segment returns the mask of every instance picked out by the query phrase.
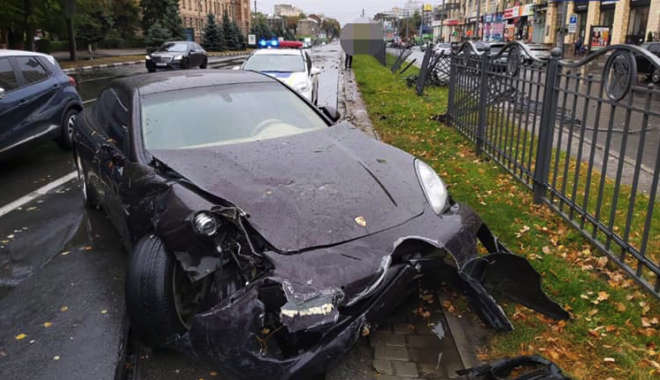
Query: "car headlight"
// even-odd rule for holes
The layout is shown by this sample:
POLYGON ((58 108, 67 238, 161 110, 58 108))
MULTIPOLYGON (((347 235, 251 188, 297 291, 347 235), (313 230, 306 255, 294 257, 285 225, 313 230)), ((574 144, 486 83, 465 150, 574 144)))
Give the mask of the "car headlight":
POLYGON ((435 171, 427 164, 420 160, 415 160, 415 166, 418 178, 422 187, 426 197, 435 213, 439 215, 444 212, 447 205, 448 193, 445 185, 435 171))
POLYGON ((181 55, 177 55, 179 56, 175 56, 174 59, 175 60, 180 60, 184 57, 181 55))
POLYGON ((308 82, 303 82, 296 85, 295 86, 296 91, 305 92, 309 90, 310 86, 308 82))
POLYGON ((214 235, 218 229, 218 222, 214 215, 208 212, 198 212, 192 219, 192 223, 195 230, 198 234, 209 237, 214 235))
POLYGON ((146 60, 150 60, 152 58, 148 55, 146 55, 145 58, 146 60))

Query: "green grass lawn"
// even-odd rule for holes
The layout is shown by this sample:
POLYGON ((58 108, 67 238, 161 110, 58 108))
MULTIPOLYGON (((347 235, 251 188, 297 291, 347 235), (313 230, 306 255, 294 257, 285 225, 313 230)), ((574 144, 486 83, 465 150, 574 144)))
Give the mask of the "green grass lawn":
POLYGON ((374 125, 384 141, 409 152, 433 166, 446 182, 454 198, 473 207, 511 250, 526 257, 541 274, 545 291, 571 312, 574 319, 567 322, 553 321, 523 307, 500 300, 516 327, 514 332, 506 334, 493 334, 489 347, 484 347, 486 358, 538 353, 552 359, 574 376, 581 379, 645 379, 660 377, 660 342, 658 316, 660 308, 657 302, 607 259, 598 255, 596 251, 581 235, 548 207, 533 204, 531 192, 492 161, 474 156, 474 145, 455 130, 436 121, 436 116, 446 111, 448 88, 427 88, 423 97, 416 97, 414 89, 405 85, 404 77, 417 71, 412 67, 404 76, 394 75, 369 56, 356 56, 353 65, 358 85, 374 125))

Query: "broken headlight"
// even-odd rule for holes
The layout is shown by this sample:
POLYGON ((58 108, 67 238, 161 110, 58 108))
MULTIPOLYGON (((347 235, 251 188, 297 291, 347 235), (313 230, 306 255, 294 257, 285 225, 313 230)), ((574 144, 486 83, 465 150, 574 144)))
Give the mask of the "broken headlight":
POLYGON ((448 203, 448 193, 445 185, 435 171, 427 164, 420 160, 416 159, 415 162, 415 167, 420 183, 421 184, 426 197, 435 213, 439 215, 444 212, 448 203))
POLYGON ((200 235, 209 237, 214 235, 218 229, 218 222, 214 215, 208 212, 203 211, 194 215, 192 219, 192 223, 195 230, 200 235))

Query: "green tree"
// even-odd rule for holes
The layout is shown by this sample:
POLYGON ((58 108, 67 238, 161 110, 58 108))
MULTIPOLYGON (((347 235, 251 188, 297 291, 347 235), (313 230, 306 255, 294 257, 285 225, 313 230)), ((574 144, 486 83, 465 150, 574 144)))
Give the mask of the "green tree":
POLYGON ((256 35, 257 41, 264 39, 269 39, 273 38, 274 34, 268 25, 264 16, 259 17, 255 17, 253 21, 251 29, 251 33, 256 35))
POLYGON ((230 24, 232 24, 232 28, 237 38, 237 43, 238 47, 237 50, 244 50, 246 47, 245 38, 237 22, 235 20, 230 24))
POLYGON ((145 37, 145 43, 147 47, 147 51, 151 52, 157 49, 164 43, 172 39, 172 35, 168 29, 161 25, 160 21, 156 21, 151 27, 148 31, 145 37))
POLYGON ((62 18, 62 3, 58 0, 2 0, 0 7, 0 28, 1 36, 0 43, 7 43, 15 48, 17 44, 24 44, 25 50, 34 50, 34 37, 37 27, 41 28, 45 24, 49 23, 56 18, 62 18))
POLYGON ((141 21, 139 16, 140 10, 134 0, 113 0, 111 3, 111 8, 114 24, 114 28, 121 37, 125 39, 133 35, 140 26, 141 21))
POLYGON ((163 27, 169 30, 171 35, 173 39, 179 40, 184 39, 185 33, 184 34, 183 22, 179 10, 179 4, 178 0, 168 0, 169 2, 164 15, 160 21, 163 27))
POLYGON ((239 46, 238 37, 236 31, 232 26, 232 23, 229 18, 229 17, 226 11, 223 15, 222 22, 223 33, 228 50, 239 50, 239 46))
POLYGON ((217 52, 226 50, 224 35, 222 30, 216 22, 214 15, 209 13, 207 16, 207 22, 204 31, 203 40, 202 44, 205 49, 209 51, 217 51, 217 52))
POLYGON ((98 2, 89 1, 82 4, 75 17, 76 37, 87 44, 88 50, 91 54, 93 44, 105 39, 112 29, 113 24, 113 20, 108 9, 98 2))
POLYGON ((142 31, 149 31, 152 27, 156 21, 161 21, 166 12, 169 5, 174 1, 178 7, 178 0, 140 0, 139 4, 142 12, 142 31))

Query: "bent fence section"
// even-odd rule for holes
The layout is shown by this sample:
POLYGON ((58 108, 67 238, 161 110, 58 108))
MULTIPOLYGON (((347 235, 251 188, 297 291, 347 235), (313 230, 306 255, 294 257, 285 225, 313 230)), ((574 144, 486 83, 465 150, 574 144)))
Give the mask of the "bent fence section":
POLYGON ((660 59, 643 49, 627 45, 612 45, 578 62, 561 61, 559 49, 554 49, 548 62, 539 60, 519 42, 510 43, 494 55, 489 49, 480 51, 468 41, 452 52, 450 63, 449 103, 446 120, 475 144, 477 154, 487 154, 534 192, 534 202, 548 204, 629 274, 660 299, 660 210, 655 210, 660 172, 660 91, 652 83, 646 84, 643 75, 660 69, 660 59), (602 68, 594 63, 605 60, 602 68))

